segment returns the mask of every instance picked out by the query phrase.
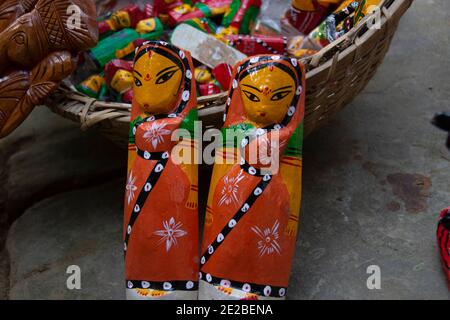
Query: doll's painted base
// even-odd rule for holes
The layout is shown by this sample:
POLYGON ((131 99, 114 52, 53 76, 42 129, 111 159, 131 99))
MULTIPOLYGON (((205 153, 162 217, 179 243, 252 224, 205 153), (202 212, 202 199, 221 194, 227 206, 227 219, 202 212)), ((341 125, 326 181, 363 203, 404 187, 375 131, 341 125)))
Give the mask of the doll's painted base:
POLYGON ((211 284, 203 280, 200 280, 199 285, 199 300, 285 300, 285 297, 280 298, 260 296, 253 293, 250 293, 234 288, 211 284))
POLYGON ((179 290, 173 291, 167 291, 148 289, 126 289, 126 299, 129 300, 197 300, 198 296, 198 291, 183 291, 179 290))

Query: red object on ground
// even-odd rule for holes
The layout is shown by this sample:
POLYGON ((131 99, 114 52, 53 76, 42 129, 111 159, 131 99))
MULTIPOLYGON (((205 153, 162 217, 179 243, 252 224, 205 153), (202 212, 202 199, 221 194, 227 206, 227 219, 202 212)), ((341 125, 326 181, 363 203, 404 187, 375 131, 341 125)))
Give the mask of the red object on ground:
POLYGON ((213 69, 212 68, 212 73, 214 77, 221 86, 224 91, 228 90, 230 85, 231 78, 232 72, 232 67, 226 63, 222 63, 218 65, 213 69))
POLYGON ((437 239, 443 266, 444 272, 447 278, 450 287, 450 206, 441 212, 440 216, 440 220, 438 224, 437 235, 437 239))

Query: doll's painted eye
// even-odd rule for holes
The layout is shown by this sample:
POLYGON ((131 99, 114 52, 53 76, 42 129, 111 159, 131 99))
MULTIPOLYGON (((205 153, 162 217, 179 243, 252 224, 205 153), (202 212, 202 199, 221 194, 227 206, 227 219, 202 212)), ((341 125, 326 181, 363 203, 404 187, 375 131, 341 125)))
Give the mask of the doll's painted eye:
POLYGON ((174 74, 179 70, 177 69, 173 70, 170 70, 158 77, 155 83, 158 84, 162 84, 166 82, 171 79, 174 74))
POLYGON ((246 90, 243 91, 246 96, 250 101, 255 102, 260 102, 260 99, 254 94, 248 91, 244 91, 246 90))
POLYGON ((271 101, 278 101, 284 98, 291 93, 290 89, 289 91, 284 91, 276 93, 272 96, 271 101))
POLYGON ((142 86, 142 82, 137 78, 136 77, 134 78, 135 86, 138 87, 142 86))

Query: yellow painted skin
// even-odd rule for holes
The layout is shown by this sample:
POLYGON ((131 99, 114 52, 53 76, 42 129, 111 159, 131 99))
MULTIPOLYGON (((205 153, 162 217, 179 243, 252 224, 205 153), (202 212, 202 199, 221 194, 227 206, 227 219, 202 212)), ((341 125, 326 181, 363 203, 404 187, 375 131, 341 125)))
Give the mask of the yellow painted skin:
MULTIPOLYGON (((295 84, 293 79, 286 73, 278 68, 263 68, 244 78, 241 82, 239 86, 248 123, 257 128, 261 128, 281 122, 286 114, 295 93, 295 84)), ((286 183, 290 196, 290 217, 285 231, 286 235, 295 237, 297 235, 299 218, 301 203, 301 173, 302 159, 291 157, 285 157, 281 160, 280 167, 280 173, 286 183)), ((211 180, 211 185, 214 189, 219 181, 231 168, 234 165, 225 161, 225 159, 238 159, 237 150, 230 148, 219 148, 216 154, 216 159, 211 180)), ((209 192, 205 221, 206 227, 212 224, 214 217, 212 210, 212 203, 214 192, 209 192)))
POLYGON ((154 18, 149 18, 147 19, 146 19, 139 21, 136 27, 136 31, 141 34, 144 34, 152 32, 155 30, 156 23, 154 18))
POLYGON ((112 81, 111 82, 111 86, 115 91, 119 93, 123 93, 127 91, 132 88, 134 81, 133 74, 130 72, 126 70, 118 70, 113 77, 112 81))
POLYGON ((134 95, 136 101, 144 112, 148 114, 166 114, 170 113, 176 108, 180 93, 182 73, 179 67, 169 59, 150 50, 151 57, 147 54, 139 59, 135 64, 133 73, 134 77, 134 83, 133 87, 134 95))
MULTIPOLYGON (((153 51, 149 51, 150 55, 148 53, 140 58, 135 62, 133 74, 134 78, 133 90, 134 94, 134 98, 143 112, 140 117, 144 118, 152 115, 163 114, 169 114, 175 110, 179 101, 181 88, 182 70, 173 62, 169 59, 153 51)), ((190 192, 185 206, 191 209, 198 208, 198 183, 197 162, 192 161, 188 164, 182 163, 181 167, 188 177, 191 185, 190 192)), ((191 155, 197 155, 195 140, 185 138, 180 144, 191 148, 191 155)), ((128 159, 128 171, 130 170, 137 154, 134 150, 129 150, 128 159)))
POLYGON ((131 20, 129 15, 128 12, 124 11, 117 11, 117 12, 113 14, 109 20, 107 22, 110 27, 114 31, 125 28, 129 28, 131 25, 131 20))
POLYGON ((240 89, 245 112, 249 123, 256 127, 260 128, 281 122, 285 116, 295 93, 295 84, 292 78, 285 72, 278 68, 264 68, 254 72, 243 79, 240 85, 240 89))
POLYGON ((203 84, 209 83, 212 79, 212 75, 210 71, 209 70, 205 68, 199 67, 200 68, 196 68, 194 72, 195 78, 198 83, 203 84))

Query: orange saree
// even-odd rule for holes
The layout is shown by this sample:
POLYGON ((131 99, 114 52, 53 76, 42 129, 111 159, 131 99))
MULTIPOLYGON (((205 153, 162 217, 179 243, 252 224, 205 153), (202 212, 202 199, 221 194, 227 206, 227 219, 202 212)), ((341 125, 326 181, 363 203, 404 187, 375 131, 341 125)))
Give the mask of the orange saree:
POLYGON ((243 61, 234 68, 232 88, 227 103, 223 133, 226 139, 223 148, 217 152, 208 202, 201 259, 200 299, 275 299, 285 297, 294 253, 301 197, 302 134, 304 110, 304 89, 305 83, 303 67, 296 60, 280 56, 263 55, 250 58, 243 61), (256 161, 251 161, 251 147, 255 145, 266 153, 256 155, 256 161), (277 168, 267 168, 267 164, 278 162, 277 168), (238 139, 227 137, 230 132, 237 134, 238 139), (237 160, 233 164, 224 162, 229 158, 237 160))
POLYGON ((189 148, 195 149, 195 142, 190 130, 197 116, 195 87, 192 64, 189 54, 164 42, 150 42, 137 49, 134 68, 135 84, 134 88, 133 117, 130 130, 129 153, 129 165, 124 208, 124 244, 127 297, 131 299, 159 298, 166 299, 193 299, 197 298, 198 276, 198 224, 197 201, 197 167, 192 163, 180 163, 174 160, 173 148, 177 145, 182 144, 189 148), (180 142, 172 141, 171 135, 178 129, 185 129, 186 134, 180 142), (156 91, 160 96, 154 96, 156 91))

